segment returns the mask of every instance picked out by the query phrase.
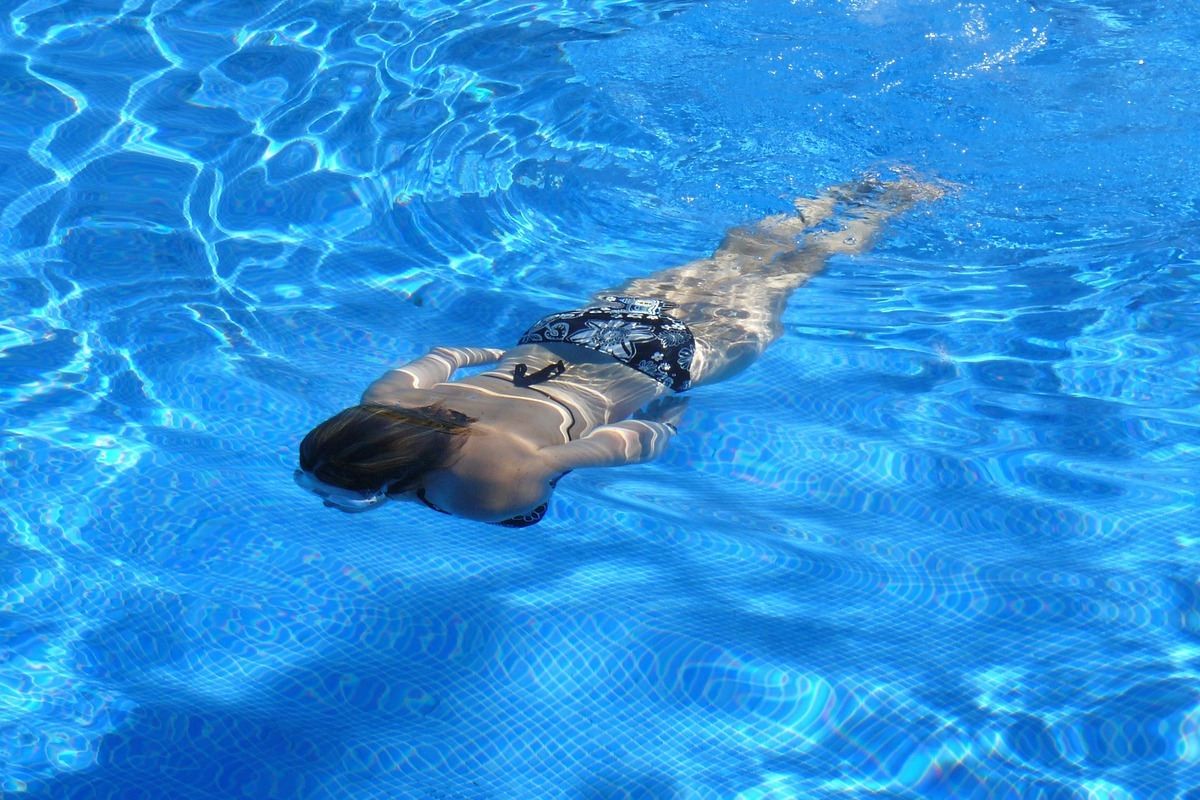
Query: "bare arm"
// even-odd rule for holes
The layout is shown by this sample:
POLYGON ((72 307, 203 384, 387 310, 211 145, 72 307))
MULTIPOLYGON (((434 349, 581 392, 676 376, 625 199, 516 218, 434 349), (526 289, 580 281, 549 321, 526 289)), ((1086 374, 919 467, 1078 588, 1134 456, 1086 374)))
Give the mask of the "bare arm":
POLYGON ((475 348, 435 347, 427 354, 400 367, 390 370, 370 385, 362 396, 362 403, 389 403, 394 393, 402 390, 428 388, 438 383, 447 382, 457 368, 494 362, 501 358, 504 351, 496 348, 475 348))
POLYGON ((638 419, 600 426, 584 437, 561 445, 551 446, 540 451, 549 461, 554 472, 559 473, 576 468, 616 466, 646 462, 654 459, 661 455, 676 432, 675 426, 670 423, 638 419))

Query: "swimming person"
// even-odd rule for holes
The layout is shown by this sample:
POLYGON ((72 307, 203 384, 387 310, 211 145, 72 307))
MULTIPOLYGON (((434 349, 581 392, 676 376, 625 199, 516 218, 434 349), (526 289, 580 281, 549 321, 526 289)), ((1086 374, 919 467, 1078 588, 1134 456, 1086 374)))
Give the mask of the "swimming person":
POLYGON ((370 510, 390 499, 414 500, 440 512, 517 528, 541 520, 557 481, 571 470, 641 463, 659 457, 673 437, 684 405, 677 393, 729 378, 750 365, 782 331, 781 316, 790 293, 819 271, 833 254, 857 254, 868 248, 886 220, 920 201, 941 197, 940 188, 905 176, 890 182, 872 178, 832 188, 818 198, 795 201, 795 214, 779 214, 728 232, 714 255, 623 284, 620 288, 598 294, 583 308, 551 314, 533 324, 512 348, 435 347, 428 354, 384 374, 367 388, 359 403, 318 425, 301 441, 296 481, 324 498, 325 505, 352 512, 370 510), (459 381, 452 380, 456 369, 488 364, 495 367, 459 381))

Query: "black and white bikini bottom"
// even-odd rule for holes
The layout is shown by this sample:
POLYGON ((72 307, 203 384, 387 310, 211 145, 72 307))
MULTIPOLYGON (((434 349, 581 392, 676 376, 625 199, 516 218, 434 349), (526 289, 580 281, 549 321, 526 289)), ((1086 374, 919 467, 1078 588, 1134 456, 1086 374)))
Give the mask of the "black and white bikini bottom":
POLYGON ((690 387, 691 380, 691 366, 695 351, 694 337, 686 324, 664 313, 671 305, 660 300, 613 296, 603 296, 601 305, 552 314, 541 319, 526 331, 519 340, 519 344, 569 343, 605 354, 680 393, 690 387))

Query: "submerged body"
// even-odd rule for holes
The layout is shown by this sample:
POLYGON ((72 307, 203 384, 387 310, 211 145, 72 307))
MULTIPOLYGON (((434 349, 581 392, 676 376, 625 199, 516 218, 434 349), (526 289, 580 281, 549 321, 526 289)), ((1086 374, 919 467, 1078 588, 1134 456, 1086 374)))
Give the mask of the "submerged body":
MULTIPOLYGON (((549 317, 534 325, 518 345, 506 349, 439 347, 419 359, 385 373, 362 396, 362 407, 416 425, 457 431, 456 420, 469 419, 446 458, 430 464, 418 477, 368 487, 359 507, 370 507, 385 497, 415 499, 439 511, 481 521, 524 526, 540 519, 558 478, 574 469, 639 463, 658 457, 672 438, 682 407, 677 392, 728 378, 745 368, 780 334, 782 312, 791 292, 823 268, 830 255, 864 251, 886 219, 922 200, 941 196, 935 187, 904 179, 890 183, 868 182, 833 189, 820 198, 796 202, 796 214, 778 215, 730 232, 713 255, 598 294, 585 309, 549 317), (838 229, 809 232, 829 219, 841 203, 844 213, 838 229), (493 367, 461 380, 451 380, 458 368, 495 363, 493 367), (420 419, 404 415, 413 410, 429 411, 420 419)), ((322 467, 319 453, 306 459, 302 446, 302 467, 313 489, 327 497, 327 503, 355 511, 339 501, 335 469, 322 467)))

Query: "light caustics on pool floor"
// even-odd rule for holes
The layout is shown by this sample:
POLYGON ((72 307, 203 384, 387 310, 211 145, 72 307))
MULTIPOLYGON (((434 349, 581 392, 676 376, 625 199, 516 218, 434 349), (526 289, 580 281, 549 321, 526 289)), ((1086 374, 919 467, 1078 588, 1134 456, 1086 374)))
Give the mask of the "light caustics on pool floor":
POLYGON ((1192 161, 1196 22, 1183 10, 1100 4, 818 2, 513 4, 25 3, 12 8, 0 36, 0 424, 5 488, 0 493, 0 794, 35 797, 794 798, 848 796, 1189 798, 1200 783, 1197 545, 1197 167, 1192 161), (838 261, 792 299, 782 339, 743 377, 693 394, 682 434, 661 463, 565 479, 547 521, 516 536, 404 507, 348 518, 320 508, 290 483, 296 440, 388 366, 435 344, 503 345, 534 318, 626 278, 705 255, 728 227, 789 209, 792 197, 900 163, 958 185, 948 198, 894 223, 872 255, 838 261))

